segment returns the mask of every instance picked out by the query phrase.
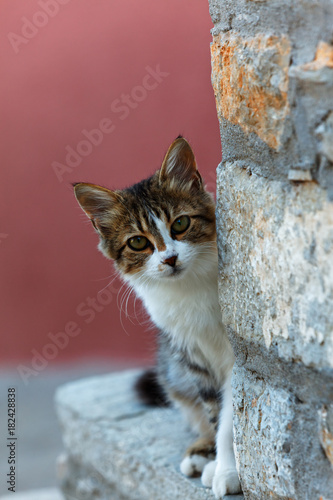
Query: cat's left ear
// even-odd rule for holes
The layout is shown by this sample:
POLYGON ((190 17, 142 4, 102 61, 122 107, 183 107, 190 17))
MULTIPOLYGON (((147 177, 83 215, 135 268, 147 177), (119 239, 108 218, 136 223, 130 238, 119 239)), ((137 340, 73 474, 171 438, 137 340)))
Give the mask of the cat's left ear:
POLYGON ((190 145, 183 137, 178 137, 171 145, 164 159, 159 176, 161 182, 172 181, 174 182, 182 188, 187 190, 202 189, 203 185, 201 176, 198 170, 194 154, 190 145))

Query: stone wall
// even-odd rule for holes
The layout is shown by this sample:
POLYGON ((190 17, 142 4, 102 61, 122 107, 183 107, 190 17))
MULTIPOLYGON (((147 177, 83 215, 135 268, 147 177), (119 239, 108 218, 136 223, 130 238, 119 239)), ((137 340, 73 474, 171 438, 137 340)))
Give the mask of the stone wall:
POLYGON ((221 131, 222 161, 218 168, 217 208, 220 262, 220 301, 223 315, 236 356, 233 381, 235 441, 237 460, 246 499, 333 500, 333 4, 332 0, 210 0, 210 10, 214 26, 212 47, 212 79, 221 131))

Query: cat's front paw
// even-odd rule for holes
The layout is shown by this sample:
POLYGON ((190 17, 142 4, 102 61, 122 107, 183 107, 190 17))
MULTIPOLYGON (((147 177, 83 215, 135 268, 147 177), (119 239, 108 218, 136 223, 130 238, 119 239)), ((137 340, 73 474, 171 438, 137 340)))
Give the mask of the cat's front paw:
POLYGON ((215 444, 214 440, 205 437, 201 437, 190 446, 186 451, 186 455, 182 461, 180 467, 181 472, 185 475, 191 477, 196 476, 200 476, 205 467, 215 456, 215 444))
POLYGON ((200 476, 206 465, 208 464, 209 460, 208 458, 198 455, 194 455, 190 456, 186 456, 182 461, 180 465, 180 469, 182 473, 183 474, 189 477, 200 476))
POLYGON ((217 499, 222 499, 223 495, 241 493, 242 491, 237 471, 234 469, 229 469, 225 470, 221 469, 217 466, 213 480, 212 488, 214 494, 217 499))
POLYGON ((213 483, 213 478, 215 473, 216 467, 216 460, 209 462, 204 468, 201 478, 201 483, 202 481, 203 486, 211 488, 213 483))

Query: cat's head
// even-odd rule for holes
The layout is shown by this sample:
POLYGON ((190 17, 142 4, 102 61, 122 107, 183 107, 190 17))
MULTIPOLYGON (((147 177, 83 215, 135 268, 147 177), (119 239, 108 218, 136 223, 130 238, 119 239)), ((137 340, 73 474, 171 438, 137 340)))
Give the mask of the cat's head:
POLYGON ((205 263, 209 263, 216 250, 215 205, 212 197, 204 188, 191 147, 184 138, 179 137, 171 145, 159 170, 151 177, 125 189, 113 191, 92 184, 80 183, 74 185, 75 195, 80 205, 90 219, 100 238, 99 248, 106 257, 113 259, 116 267, 124 277, 131 280, 178 280, 190 272, 198 274, 205 271, 205 263))

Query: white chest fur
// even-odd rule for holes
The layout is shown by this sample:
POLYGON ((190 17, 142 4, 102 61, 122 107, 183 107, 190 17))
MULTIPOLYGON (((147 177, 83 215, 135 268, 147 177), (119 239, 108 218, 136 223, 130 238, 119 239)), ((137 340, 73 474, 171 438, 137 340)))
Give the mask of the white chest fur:
POLYGON ((138 295, 142 300, 152 320, 157 327, 169 335, 175 345, 186 350, 194 362, 209 367, 214 373, 217 379, 223 381, 226 373, 232 367, 234 360, 232 350, 222 323, 221 313, 218 301, 217 278, 217 270, 214 266, 207 274, 197 277, 189 276, 181 280, 168 280, 163 283, 150 284, 149 286, 134 286, 138 295))

